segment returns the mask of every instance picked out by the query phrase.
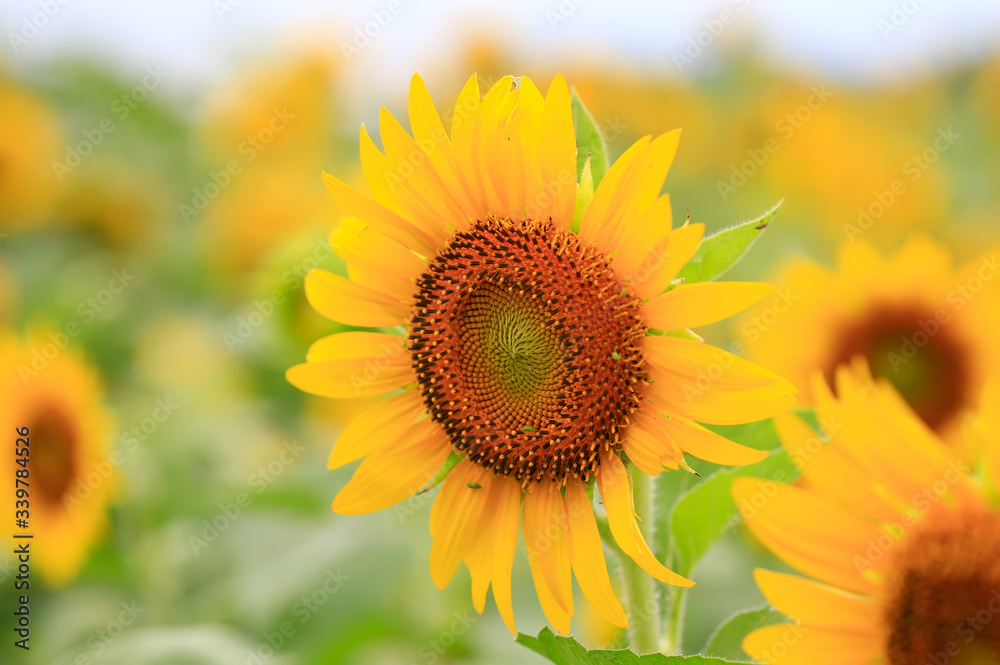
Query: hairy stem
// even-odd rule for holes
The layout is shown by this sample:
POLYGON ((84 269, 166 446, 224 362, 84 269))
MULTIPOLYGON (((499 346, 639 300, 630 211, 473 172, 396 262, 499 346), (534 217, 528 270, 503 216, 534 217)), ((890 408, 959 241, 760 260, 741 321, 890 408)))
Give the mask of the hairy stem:
MULTIPOLYGON (((623 569, 628 595, 628 612, 630 645, 639 653, 647 653, 660 651, 661 632, 660 627, 660 616, 655 579, 628 557, 623 558, 623 569)), ((644 522, 640 527, 647 542, 651 536, 649 532, 654 518, 653 486, 652 478, 640 472, 632 474, 633 495, 636 514, 644 522)))

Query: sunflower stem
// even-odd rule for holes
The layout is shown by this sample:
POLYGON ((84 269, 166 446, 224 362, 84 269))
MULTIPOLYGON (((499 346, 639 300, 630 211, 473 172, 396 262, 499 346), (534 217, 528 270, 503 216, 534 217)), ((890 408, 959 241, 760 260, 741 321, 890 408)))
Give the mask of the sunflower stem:
POLYGON ((667 655, 677 655, 681 653, 681 642, 683 622, 683 613, 686 595, 681 593, 681 589, 677 587, 670 587, 668 594, 668 601, 670 605, 668 611, 666 634, 662 651, 667 655))
MULTIPOLYGON (((661 632, 659 603, 654 579, 629 557, 623 557, 623 569, 628 597, 629 640, 632 647, 639 653, 648 653, 660 651, 661 632)), ((632 473, 633 498, 636 514, 642 521, 640 528, 646 538, 650 536, 649 531, 654 522, 653 480, 644 473, 632 473)))

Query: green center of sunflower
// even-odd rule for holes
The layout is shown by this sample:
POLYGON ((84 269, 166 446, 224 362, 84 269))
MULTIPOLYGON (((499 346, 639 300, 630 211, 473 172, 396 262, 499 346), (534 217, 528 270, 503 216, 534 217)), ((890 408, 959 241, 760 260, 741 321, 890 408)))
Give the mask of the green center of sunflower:
POLYGON ((47 504, 54 505, 60 503, 74 476, 76 463, 77 430, 70 419, 60 409, 53 407, 46 407, 37 412, 35 416, 29 423, 31 447, 30 460, 30 480, 33 494, 37 494, 47 504))
POLYGON ((890 573, 887 580, 887 595, 883 617, 887 628, 886 656, 888 665, 923 665, 930 663, 953 665, 995 665, 1000 662, 1000 516, 983 508, 966 509, 946 507, 933 510, 925 521, 904 537, 890 561, 890 573))
POLYGON ((575 233, 557 230, 549 220, 514 220, 490 218, 453 237, 419 279, 408 346, 429 413, 447 432, 454 448, 474 462, 526 483, 546 477, 562 482, 570 475, 586 480, 595 473, 598 452, 603 448, 620 449, 620 435, 638 405, 645 380, 641 344, 645 329, 638 316, 640 300, 628 295, 606 256, 582 244, 575 233))
POLYGON ((941 432, 972 400, 970 360, 961 339, 956 336, 954 325, 937 321, 934 312, 916 307, 885 306, 876 308, 842 332, 839 343, 827 361, 827 380, 832 386, 835 368, 859 355, 865 356, 875 376, 889 380, 929 427, 941 432))

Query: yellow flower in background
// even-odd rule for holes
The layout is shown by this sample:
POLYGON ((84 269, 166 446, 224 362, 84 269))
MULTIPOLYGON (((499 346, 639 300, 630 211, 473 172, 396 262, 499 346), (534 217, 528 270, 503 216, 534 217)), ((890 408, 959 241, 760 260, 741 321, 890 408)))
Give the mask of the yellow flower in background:
POLYGON ((241 164, 248 164, 260 156, 272 153, 289 152, 323 155, 329 148, 334 110, 332 83, 337 71, 337 57, 317 50, 251 68, 228 85, 220 87, 206 100, 203 112, 202 140, 210 157, 222 164, 235 160, 241 164))
POLYGON ((34 93, 9 80, 0 77, 0 125, 6 129, 0 135, 0 228, 17 229, 45 221, 55 201, 59 183, 51 164, 58 159, 63 145, 57 118, 46 102, 34 93))
MULTIPOLYGON (((66 584, 77 575, 91 549, 102 537, 107 521, 105 512, 115 479, 111 458, 112 416, 103 403, 103 387, 96 371, 81 353, 69 346, 65 334, 38 329, 20 341, 10 332, 0 335, 0 403, 0 426, 13 437, 15 429, 28 428, 29 512, 27 533, 33 533, 32 561, 50 584, 56 586, 66 584)), ((12 451, 0 457, 0 472, 13 483, 16 471, 22 469, 12 451)), ((24 504, 16 505, 17 499, 13 486, 0 498, 0 509, 14 520, 16 510, 25 508, 24 504)), ((12 525, 13 533, 23 532, 12 525)))
POLYGON ((775 279, 778 295, 744 316, 739 329, 750 359, 786 377, 799 387, 802 405, 812 404, 815 396, 810 389, 810 377, 817 369, 831 382, 835 368, 859 355, 865 357, 874 374, 890 381, 929 426, 957 445, 962 413, 976 405, 985 375, 1000 370, 1000 353, 993 335, 1000 318, 996 289, 1000 282, 998 254, 989 252, 956 269, 947 250, 924 237, 915 235, 898 251, 886 257, 865 240, 842 244, 834 271, 808 259, 790 260, 775 279))
POLYGON ((60 224, 72 228, 85 229, 96 234, 101 241, 113 247, 127 248, 162 236, 163 224, 170 213, 164 184, 155 176, 131 163, 112 158, 95 158, 77 170, 65 176, 58 204, 58 219, 60 224))
POLYGON ((208 200, 203 213, 192 213, 190 223, 199 225, 205 250, 213 263, 226 271, 242 272, 260 266, 270 253, 280 248, 282 240, 290 235, 298 235, 308 228, 327 229, 335 216, 336 207, 315 177, 305 178, 303 165, 295 161, 268 160, 252 164, 229 178, 225 187, 212 189, 210 180, 201 190, 216 196, 208 200))
MULTIPOLYGON (((737 479, 732 492, 752 532, 772 551, 806 577, 762 570, 755 572, 758 585, 770 603, 797 623, 765 627, 750 634, 742 644, 748 654, 765 663, 822 665, 960 663, 968 665, 1000 662, 1000 532, 1000 513, 978 475, 918 418, 886 380, 873 381, 863 362, 837 369, 835 398, 821 378, 816 376, 817 416, 826 426, 829 444, 821 442, 810 428, 791 414, 775 419, 783 444, 809 483, 805 486, 780 486, 763 479, 737 479)), ((1000 438, 989 438, 981 449, 990 468, 1000 469, 1000 438)))
MULTIPOLYGON (((868 238, 898 238, 910 230, 934 228, 947 218, 950 190, 942 163, 947 161, 948 154, 963 137, 950 124, 917 131, 901 131, 898 121, 877 116, 862 109, 856 102, 822 85, 785 95, 760 110, 775 127, 774 143, 758 152, 758 161, 766 160, 766 168, 760 167, 761 176, 748 175, 749 180, 760 176, 770 187, 788 197, 788 215, 794 219, 807 220, 828 237, 852 241, 864 235, 868 238)), ((748 164, 746 173, 756 166, 748 164)))
POLYGON ((787 381, 688 335, 650 334, 650 330, 675 331, 719 321, 766 297, 772 287, 751 283, 703 283, 667 288, 702 240, 702 224, 671 228, 670 197, 658 195, 678 146, 679 130, 637 141, 608 171, 585 210, 577 209, 576 147, 569 89, 558 75, 544 96, 529 78, 503 77, 481 98, 476 75, 470 78, 452 111, 450 139, 420 77, 414 75, 408 100, 412 137, 383 107, 379 124, 384 153, 361 129, 361 159, 372 197, 324 174, 329 189, 348 215, 331 237, 333 248, 347 264, 349 278, 314 270, 305 279, 306 296, 318 312, 339 323, 394 331, 338 333, 315 342, 304 363, 288 370, 288 381, 307 392, 343 400, 386 394, 390 396, 347 425, 330 454, 331 469, 365 458, 332 504, 342 514, 370 513, 398 503, 427 485, 454 452, 462 458, 443 481, 431 512, 431 574, 442 589, 464 561, 471 573, 474 605, 481 613, 489 586, 507 627, 515 631, 509 580, 521 525, 537 593, 548 620, 566 634, 573 611, 571 570, 588 600, 611 624, 625 626, 626 617, 610 586, 590 491, 596 478, 613 537, 624 552, 659 581, 682 586, 692 584, 655 560, 636 522, 629 473, 618 453, 624 452, 640 471, 654 476, 664 469, 688 468, 683 453, 721 464, 750 464, 767 455, 723 439, 697 423, 733 424, 764 419, 790 406, 795 390, 787 381))

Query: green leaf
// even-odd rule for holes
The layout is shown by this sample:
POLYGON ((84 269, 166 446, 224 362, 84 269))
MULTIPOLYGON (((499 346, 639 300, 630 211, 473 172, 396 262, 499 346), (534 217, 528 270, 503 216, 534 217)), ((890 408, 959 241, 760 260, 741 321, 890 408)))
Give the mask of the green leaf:
MULTIPOLYGON (((734 468, 725 468, 691 490, 676 503, 670 521, 670 532, 672 547, 672 564, 675 571, 684 576, 690 576, 698 562, 711 545, 741 520, 740 512, 732 498, 730 492, 733 481, 739 476, 753 476, 767 478, 779 483, 791 483, 798 475, 798 469, 783 449, 773 449, 767 458, 756 464, 734 468)), ((741 442, 760 448, 762 442, 746 440, 741 442)))
POLYGON ((747 635, 755 630, 768 626, 786 622, 787 618, 768 605, 758 609, 742 611, 731 616, 718 627, 709 639, 702 653, 706 655, 725 658, 731 661, 752 662, 751 658, 744 653, 742 646, 742 642, 747 635))
POLYGON ((782 200, 758 218, 725 229, 703 239, 696 253, 677 277, 684 279, 686 283, 711 281, 718 278, 739 262, 768 226, 782 204, 782 200))
POLYGON ((586 159, 590 156, 593 181, 593 188, 597 187, 608 168, 608 159, 607 148, 600 130, 593 117, 586 108, 574 89, 572 93, 572 112, 577 143, 577 178, 579 182, 586 159))
POLYGON ((651 654, 640 656, 628 650, 587 650, 572 637, 555 636, 548 627, 542 629, 537 638, 520 633, 515 641, 545 657, 557 665, 722 665, 731 661, 701 656, 667 656, 660 654, 651 654))

